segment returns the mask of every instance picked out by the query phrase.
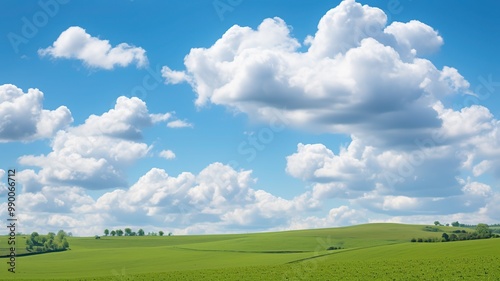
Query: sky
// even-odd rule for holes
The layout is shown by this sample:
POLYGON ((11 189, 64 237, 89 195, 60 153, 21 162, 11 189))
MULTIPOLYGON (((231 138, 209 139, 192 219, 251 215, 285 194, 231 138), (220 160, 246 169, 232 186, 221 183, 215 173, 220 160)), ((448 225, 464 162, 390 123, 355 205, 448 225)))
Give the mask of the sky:
POLYGON ((176 234, 237 233, 332 227, 375 222, 423 223, 499 223, 500 217, 500 57, 498 53, 500 26, 498 1, 422 1, 400 0, 368 1, 307 1, 207 0, 183 1, 88 1, 62 0, 18 1, 10 0, 0 2, 0 167, 0 220, 7 221, 9 170, 15 169, 17 231, 25 233, 64 230, 80 236, 102 234, 104 229, 142 228, 147 232, 162 231, 176 234))

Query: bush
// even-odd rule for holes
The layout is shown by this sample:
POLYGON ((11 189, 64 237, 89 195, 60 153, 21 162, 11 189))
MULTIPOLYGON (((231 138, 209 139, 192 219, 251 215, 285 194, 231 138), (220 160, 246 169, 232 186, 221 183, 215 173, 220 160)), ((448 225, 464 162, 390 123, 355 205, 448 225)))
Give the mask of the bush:
POLYGON ((417 239, 416 238, 412 238, 411 241, 412 242, 417 242, 417 239))
POLYGON ((439 232, 440 230, 438 227, 426 226, 424 227, 424 231, 435 232, 439 232))
POLYGON ((417 241, 418 242, 423 242, 423 239, 422 238, 418 238, 417 241))

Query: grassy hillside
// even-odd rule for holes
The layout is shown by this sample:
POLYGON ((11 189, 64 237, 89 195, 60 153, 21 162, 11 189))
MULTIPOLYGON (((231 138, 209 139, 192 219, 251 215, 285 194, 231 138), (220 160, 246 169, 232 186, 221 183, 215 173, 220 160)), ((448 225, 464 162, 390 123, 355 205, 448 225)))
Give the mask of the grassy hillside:
MULTIPOLYGON (((449 273, 454 270, 463 276, 473 274, 476 280, 496 280, 492 276, 500 276, 500 239, 439 243, 409 243, 411 238, 441 237, 442 231, 450 232, 457 228, 439 227, 437 232, 425 231, 423 225, 379 224, 369 224, 349 227, 268 233, 228 235, 205 235, 158 237, 104 237, 100 239, 69 237, 70 251, 17 258, 16 274, 7 273, 6 259, 0 259, 4 272, 1 276, 14 277, 13 280, 24 279, 40 280, 44 279, 107 280, 328 280, 332 276, 331 280, 367 280, 364 275, 386 281, 389 275, 399 280, 411 280, 412 275, 417 280, 426 274, 449 273), (341 246, 341 250, 327 251, 328 246, 341 246)), ((6 245, 6 238, 1 237, 0 245, 6 245)))

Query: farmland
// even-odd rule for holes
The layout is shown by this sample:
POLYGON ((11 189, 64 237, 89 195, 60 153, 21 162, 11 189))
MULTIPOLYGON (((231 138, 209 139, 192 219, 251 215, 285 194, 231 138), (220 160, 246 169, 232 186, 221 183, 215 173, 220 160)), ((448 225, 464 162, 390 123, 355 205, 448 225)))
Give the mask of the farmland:
MULTIPOLYGON (((16 274, 7 272, 6 258, 2 258, 2 280, 80 280, 498 280, 500 276, 500 239, 496 238, 467 241, 428 243, 409 243, 410 239, 416 237, 441 237, 443 231, 450 231, 457 228, 441 226, 437 232, 429 232, 421 225, 381 224, 369 224, 348 227, 266 233, 223 235, 198 235, 163 237, 156 236, 128 237, 103 237, 99 240, 89 237, 68 237, 71 250, 61 252, 30 256, 17 257, 16 274), (342 248, 334 251, 325 250, 331 246, 342 248)), ((7 243, 5 237, 0 237, 1 248, 7 243)), ((22 242, 22 237, 18 237, 18 241, 22 242)))

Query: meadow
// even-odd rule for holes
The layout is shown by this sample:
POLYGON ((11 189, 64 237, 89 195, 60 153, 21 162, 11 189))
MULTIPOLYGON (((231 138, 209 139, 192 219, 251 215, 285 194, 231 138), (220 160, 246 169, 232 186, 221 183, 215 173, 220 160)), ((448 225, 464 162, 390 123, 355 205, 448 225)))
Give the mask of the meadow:
MULTIPOLYGON (((425 231, 424 225, 380 224, 368 224, 348 227, 251 234, 166 236, 102 237, 98 241, 92 237, 69 237, 70 250, 38 255, 17 257, 15 275, 7 271, 7 258, 0 259, 1 267, 0 280, 200 280, 500 280, 500 239, 496 238, 466 241, 427 243, 410 243, 411 239, 417 237, 441 237, 443 231, 450 232, 458 228, 440 226, 437 232, 425 231), (337 250, 326 250, 331 246, 341 248, 337 250)), ((6 237, 0 237, 1 252, 5 253, 6 237)), ((22 237, 18 236, 18 241, 22 241, 22 237)))

